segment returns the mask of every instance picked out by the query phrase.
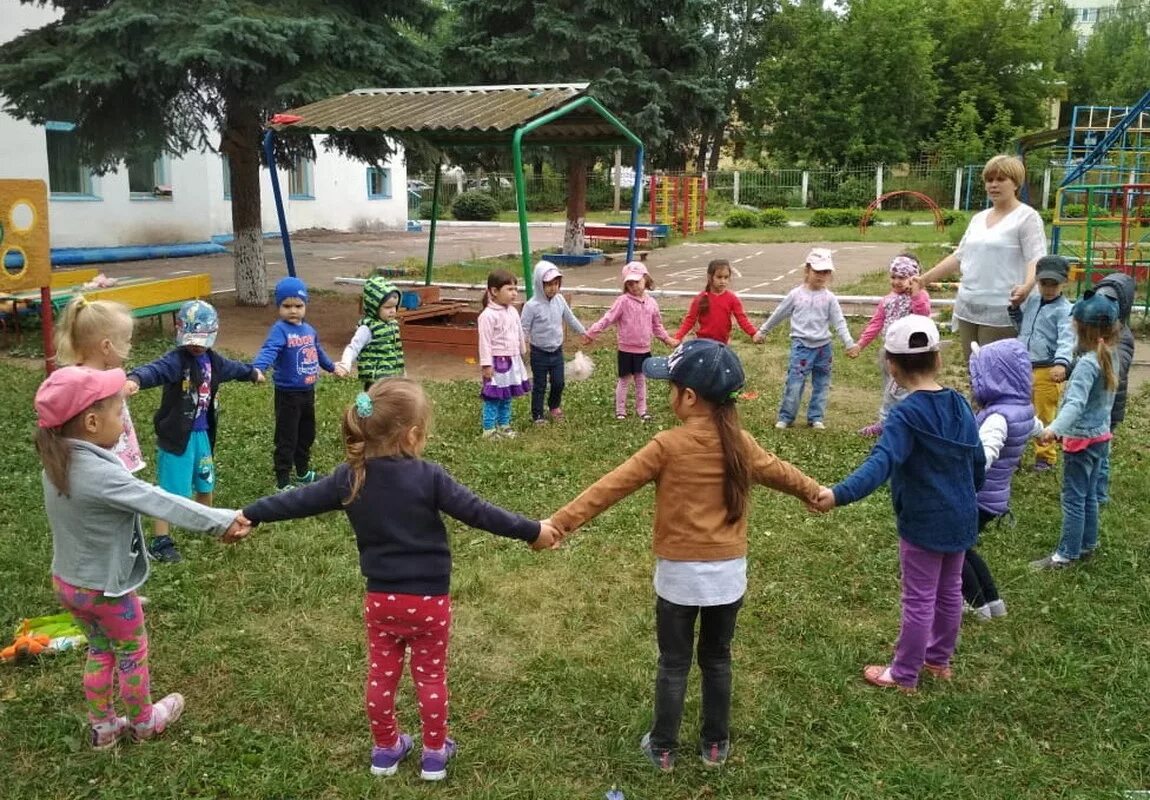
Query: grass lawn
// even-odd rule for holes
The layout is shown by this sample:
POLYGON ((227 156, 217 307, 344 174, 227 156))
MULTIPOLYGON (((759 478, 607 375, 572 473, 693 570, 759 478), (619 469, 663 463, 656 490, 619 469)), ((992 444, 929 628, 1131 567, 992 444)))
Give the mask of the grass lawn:
MULTIPOLYGON (((0 734, 5 798, 131 798, 600 798, 615 784, 628 798, 1119 797, 1122 790, 1150 788, 1150 722, 1146 712, 1150 586, 1146 545, 1150 394, 1132 399, 1114 451, 1114 503, 1102 512, 1102 551, 1090 565, 1053 574, 1031 574, 1026 563, 1054 548, 1060 522, 1057 477, 1022 471, 1015 480, 1014 526, 991 529, 982 546, 1009 607, 1009 617, 988 624, 965 620, 951 685, 927 681, 914 697, 873 689, 861 682, 861 667, 888 659, 899 621, 897 543, 887 491, 824 517, 810 516, 795 500, 759 488, 752 497, 748 590, 734 643, 733 757, 724 769, 707 772, 693 755, 699 697, 693 673, 682 733, 685 750, 673 775, 656 774, 636 746, 650 722, 655 658, 650 544, 653 488, 645 488, 574 535, 559 551, 534 554, 521 545, 450 523, 455 557, 450 719, 460 750, 446 784, 429 789, 408 762, 393 779, 368 775, 369 732, 362 708, 365 651, 359 609, 362 586, 352 534, 342 515, 268 526, 232 548, 193 534, 178 534, 185 563, 156 566, 146 586, 154 693, 182 690, 189 702, 184 719, 161 739, 99 755, 87 750, 78 652, 0 669, 0 734)), ((428 455, 492 501, 535 517, 550 513, 673 421, 662 387, 652 389, 655 426, 613 420, 614 354, 609 343, 592 353, 599 370, 589 382, 568 387, 566 426, 527 430, 514 442, 481 442, 475 383, 428 383, 437 416, 428 455)), ((51 540, 43 511, 31 400, 41 374, 8 361, 0 385, 0 437, 12 444, 0 506, 0 629, 57 609, 50 587, 51 540)), ((775 333, 765 347, 736 344, 760 398, 741 404, 744 425, 766 446, 826 483, 843 478, 870 446, 853 431, 871 420, 880 396, 873 349, 855 361, 837 357, 826 432, 772 430, 785 364, 785 335, 775 333)), ((221 389, 218 506, 235 507, 271 491, 271 388, 233 384, 221 389)), ((337 415, 357 390, 355 381, 324 380, 318 390, 320 428, 314 466, 326 472, 341 460, 337 415)), ((153 451, 150 418, 160 394, 150 390, 131 401, 146 453, 153 451)), ((411 684, 403 682, 399 715, 405 731, 418 732, 411 684)), ((951 346, 943 382, 960 385, 963 373, 951 346)), ((162 352, 163 341, 137 342, 140 361, 162 352)), ((518 401, 514 420, 525 429, 526 401, 518 401)))

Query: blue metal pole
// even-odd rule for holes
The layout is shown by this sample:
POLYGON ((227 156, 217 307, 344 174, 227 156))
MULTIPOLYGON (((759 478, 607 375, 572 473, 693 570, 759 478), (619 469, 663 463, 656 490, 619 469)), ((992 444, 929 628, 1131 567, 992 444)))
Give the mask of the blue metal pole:
POLYGON ((631 210, 627 254, 627 262, 634 260, 635 241, 638 209, 642 188, 644 149, 641 145, 636 150, 634 172, 634 179, 631 206, 631 210))
POLYGON ((274 130, 267 130, 263 140, 264 155, 269 169, 280 229, 281 238, 284 251, 287 269, 289 277, 296 277, 294 261, 291 247, 284 206, 276 166, 274 146, 275 134, 274 130))

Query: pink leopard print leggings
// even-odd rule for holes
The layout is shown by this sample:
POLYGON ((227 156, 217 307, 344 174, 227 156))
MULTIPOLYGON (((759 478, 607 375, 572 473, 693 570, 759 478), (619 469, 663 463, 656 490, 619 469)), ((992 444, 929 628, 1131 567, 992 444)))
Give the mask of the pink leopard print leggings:
POLYGON ((130 723, 139 724, 150 722, 152 714, 148 660, 148 643, 143 612, 138 596, 134 591, 120 597, 108 597, 99 591, 74 586, 53 575, 56 596, 85 632, 89 642, 88 656, 84 671, 83 686, 90 721, 93 725, 112 722, 116 716, 113 693, 113 674, 118 673, 120 694, 126 706, 130 723))

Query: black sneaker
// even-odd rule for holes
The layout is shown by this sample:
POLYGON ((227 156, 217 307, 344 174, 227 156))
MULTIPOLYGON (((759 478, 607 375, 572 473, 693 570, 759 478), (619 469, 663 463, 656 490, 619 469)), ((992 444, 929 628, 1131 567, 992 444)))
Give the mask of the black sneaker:
POLYGON ((713 742, 700 742, 700 756, 705 767, 718 767, 723 765, 728 760, 730 744, 728 740, 713 742))
POLYGON ((153 537, 149 549, 149 553, 154 560, 167 563, 178 563, 182 561, 182 557, 171 537, 167 535, 153 537))

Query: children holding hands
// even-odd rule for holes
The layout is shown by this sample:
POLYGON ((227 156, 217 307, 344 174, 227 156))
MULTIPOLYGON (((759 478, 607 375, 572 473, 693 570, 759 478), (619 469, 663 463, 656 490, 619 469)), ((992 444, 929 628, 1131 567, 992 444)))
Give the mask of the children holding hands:
POLYGON ((676 344, 663 325, 658 304, 647 292, 654 288, 654 282, 645 266, 641 262, 631 261, 624 266, 622 272, 623 291, 603 317, 588 328, 583 340, 585 344, 590 342, 604 330, 613 325, 617 326, 617 355, 618 377, 615 394, 615 412, 617 420, 625 420, 629 387, 633 382, 635 389, 635 412, 644 423, 651 420, 647 404, 647 388, 643 368, 644 362, 651 357, 651 339, 656 338, 673 348, 676 344))
POLYGON ((574 314, 561 293, 563 273, 552 263, 542 259, 535 266, 533 274, 533 295, 523 306, 521 325, 530 347, 530 362, 532 374, 532 419, 535 424, 544 424, 548 420, 544 415, 544 399, 546 394, 548 415, 553 422, 563 421, 562 396, 565 385, 565 364, 563 355, 564 323, 582 337, 586 335, 586 329, 574 314))
POLYGON ((405 362, 397 316, 401 295, 400 290, 381 276, 371 276, 364 284, 362 300, 362 316, 351 340, 336 365, 336 374, 349 374, 353 364, 358 364, 358 375, 365 391, 376 381, 384 377, 405 375, 405 362))
POLYGON ((772 329, 786 319, 791 321, 791 348, 786 384, 775 427, 781 429, 789 428, 796 419, 807 376, 811 376, 812 390, 807 414, 809 427, 818 430, 826 428, 823 419, 830 386, 832 358, 832 327, 848 350, 856 347, 837 299, 829 289, 834 267, 831 251, 823 248, 814 248, 807 255, 804 265, 804 283, 790 291, 755 334, 753 341, 760 344, 772 329))
POLYGON ((750 337, 755 337, 756 329, 747 317, 740 299, 733 291, 729 291, 731 276, 731 264, 725 259, 716 259, 709 263, 707 269, 707 284, 705 290, 694 298, 680 327, 673 337, 675 347, 698 325, 696 336, 727 344, 730 338, 732 317, 736 320, 743 331, 750 337))

